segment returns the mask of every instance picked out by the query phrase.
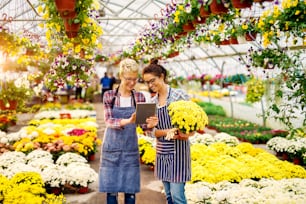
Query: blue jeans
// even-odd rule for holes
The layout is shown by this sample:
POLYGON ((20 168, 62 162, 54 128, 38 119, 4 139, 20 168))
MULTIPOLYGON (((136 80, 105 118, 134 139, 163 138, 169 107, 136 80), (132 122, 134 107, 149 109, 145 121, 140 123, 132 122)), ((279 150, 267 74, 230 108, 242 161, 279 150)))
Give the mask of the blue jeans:
MULTIPOLYGON (((118 193, 107 193, 107 204, 118 204, 118 193)), ((124 201, 125 199, 124 203, 127 204, 135 204, 135 194, 131 194, 125 193, 124 196, 124 201)))
POLYGON ((185 188, 185 183, 174 183, 163 181, 163 183, 166 195, 167 200, 167 204, 187 204, 187 201, 185 195, 185 191, 184 186, 185 188))

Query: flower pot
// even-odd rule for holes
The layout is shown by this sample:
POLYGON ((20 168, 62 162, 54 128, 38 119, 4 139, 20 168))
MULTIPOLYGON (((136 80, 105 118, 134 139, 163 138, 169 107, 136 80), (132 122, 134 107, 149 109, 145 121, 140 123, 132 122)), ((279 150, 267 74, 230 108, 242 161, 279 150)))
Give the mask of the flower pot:
POLYGON ((69 113, 60 113, 60 119, 71 119, 71 114, 69 113))
POLYGON ((46 185, 45 188, 46 188, 46 192, 50 194, 58 195, 62 193, 62 191, 60 187, 51 187, 50 185, 46 185))
POLYGON ((187 32, 182 32, 180 33, 179 33, 173 37, 177 40, 181 38, 186 36, 187 34, 187 32))
POLYGON ((236 8, 241 9, 246 8, 250 8, 252 5, 252 1, 250 0, 231 0, 233 7, 236 8))
POLYGON ((57 11, 61 13, 62 12, 73 11, 75 10, 76 0, 55 0, 55 3, 57 11))
POLYGON ((88 185, 87 187, 79 187, 78 189, 78 193, 83 194, 90 192, 89 191, 88 185))
POLYGON ((64 11, 66 12, 61 12, 60 15, 62 19, 74 19, 77 15, 78 14, 74 11, 64 11))
POLYGON ((205 18, 209 16, 210 15, 210 11, 208 7, 207 9, 208 9, 207 11, 206 8, 202 5, 200 8, 199 13, 200 11, 200 16, 205 18))
POLYGON ((58 187, 52 187, 51 192, 56 195, 62 194, 61 193, 61 189, 58 187))
POLYGON ((2 100, 0 100, 0 109, 3 110, 16 110, 17 108, 17 101, 15 100, 10 100, 6 103, 2 100))
POLYGON ((218 3, 218 0, 212 0, 211 4, 210 5, 210 9, 211 13, 216 14, 223 14, 228 12, 228 8, 225 7, 222 2, 218 3))
POLYGON ((194 20, 192 22, 194 26, 198 24, 204 24, 206 22, 206 18, 205 17, 201 17, 200 19, 197 18, 194 20))
POLYGON ((80 23, 74 23, 69 21, 69 19, 64 19, 64 23, 65 29, 67 32, 78 32, 80 28, 80 23))
POLYGON ((279 157, 283 156, 282 155, 282 152, 276 152, 276 156, 279 157))
POLYGON ((35 54, 33 53, 35 53, 33 49, 31 49, 27 48, 26 51, 26 55, 31 56, 35 54))
POLYGON ((95 159, 95 154, 93 153, 89 155, 88 156, 88 161, 94 161, 95 159))
POLYGON ((256 39, 257 33, 255 32, 251 32, 253 33, 246 33, 245 36, 246 41, 254 41, 256 39))
POLYGON ((171 53, 168 55, 168 58, 172 58, 178 56, 179 54, 179 52, 177 51, 175 51, 171 53))
POLYGON ((66 31, 66 34, 68 38, 73 38, 77 37, 78 33, 79 32, 70 32, 66 31))
POLYGON ((220 45, 229 45, 230 44, 230 40, 224 40, 220 42, 220 45))
POLYGON ((297 165, 299 165, 303 162, 301 162, 301 158, 297 157, 296 157, 294 158, 293 159, 293 163, 297 165))
POLYGON ((195 28, 193 24, 191 23, 187 23, 183 25, 183 30, 186 32, 190 32, 195 30, 195 28))
POLYGON ((229 39, 230 43, 231 44, 239 44, 237 38, 236 37, 232 37, 229 39))
POLYGON ((282 154, 282 159, 284 160, 288 160, 289 158, 289 157, 288 153, 284 152, 282 154))

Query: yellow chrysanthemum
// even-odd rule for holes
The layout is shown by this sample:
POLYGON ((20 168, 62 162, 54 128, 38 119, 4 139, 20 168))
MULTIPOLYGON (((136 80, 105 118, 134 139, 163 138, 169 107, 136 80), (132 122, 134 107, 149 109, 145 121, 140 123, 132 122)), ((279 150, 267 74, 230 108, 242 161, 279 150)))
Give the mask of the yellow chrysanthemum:
POLYGON ((204 128, 208 123, 208 118, 206 114, 202 108, 199 105, 192 101, 185 101, 181 100, 181 101, 172 102, 169 106, 168 109, 172 124, 175 127, 177 127, 182 131, 186 133, 193 131, 204 129, 204 128))

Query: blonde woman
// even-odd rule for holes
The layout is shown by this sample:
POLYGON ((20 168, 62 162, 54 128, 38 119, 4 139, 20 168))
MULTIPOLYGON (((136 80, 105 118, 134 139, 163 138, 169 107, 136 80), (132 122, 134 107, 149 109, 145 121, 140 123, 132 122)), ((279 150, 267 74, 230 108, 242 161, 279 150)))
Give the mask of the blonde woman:
MULTIPOLYGON (((133 59, 126 59, 121 61, 119 75, 121 82, 117 89, 105 92, 103 99, 104 111, 104 118, 106 125, 102 147, 101 161, 99 175, 99 192, 107 192, 107 204, 118 204, 118 193, 120 192, 124 193, 125 204, 135 204, 135 194, 140 191, 140 170, 138 144, 138 140, 136 132, 135 118, 135 107, 138 102, 145 102, 145 97, 142 93, 134 91, 134 88, 138 80, 138 65, 133 59)), ((147 124, 143 125, 143 129, 149 129, 154 127, 158 122, 157 117, 154 116, 147 119, 147 124)))

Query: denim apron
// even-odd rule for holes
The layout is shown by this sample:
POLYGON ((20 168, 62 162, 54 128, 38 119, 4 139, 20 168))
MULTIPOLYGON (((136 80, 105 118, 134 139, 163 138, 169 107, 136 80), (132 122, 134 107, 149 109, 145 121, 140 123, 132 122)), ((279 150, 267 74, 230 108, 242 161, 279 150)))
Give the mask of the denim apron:
MULTIPOLYGON (((119 129, 107 128, 104 137, 102 148, 102 152, 100 165, 99 180, 99 191, 102 192, 116 193, 117 192, 132 193, 136 193, 140 191, 140 165, 139 161, 138 140, 136 132, 136 124, 127 124, 123 129, 119 129)), ((135 111, 135 107, 113 107, 113 118, 129 118, 135 111)))

